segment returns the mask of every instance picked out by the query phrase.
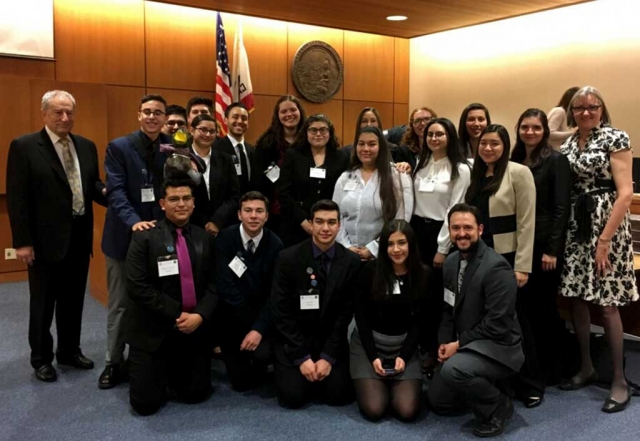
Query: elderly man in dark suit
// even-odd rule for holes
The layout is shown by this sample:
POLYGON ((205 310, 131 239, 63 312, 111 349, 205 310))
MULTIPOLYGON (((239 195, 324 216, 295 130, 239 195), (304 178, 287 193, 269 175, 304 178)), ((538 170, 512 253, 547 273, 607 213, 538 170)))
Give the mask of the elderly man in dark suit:
POLYGON ((189 177, 183 180, 172 178, 164 183, 160 205, 166 215, 165 219, 158 221, 155 228, 134 233, 126 259, 127 293, 132 302, 126 310, 123 323, 125 340, 129 345, 130 404, 136 412, 144 416, 155 413, 167 399, 166 388, 182 402, 193 403, 205 400, 211 392, 211 360, 209 350, 208 320, 217 302, 217 297, 214 292, 212 238, 201 228, 189 223, 189 219, 193 211, 194 203, 189 177))
POLYGON ((335 242, 340 226, 339 207, 334 201, 320 200, 311 207, 312 237, 281 252, 276 264, 271 298, 273 321, 277 332, 274 340, 275 364, 275 377, 280 406, 298 409, 314 396, 331 405, 342 405, 353 401, 353 393, 349 370, 349 347, 347 339, 347 328, 353 316, 353 299, 360 261, 359 256, 335 242))
POLYGON ((515 311, 517 285, 512 268, 505 259, 483 243, 480 237, 483 227, 479 210, 466 204, 457 204, 449 212, 449 226, 451 239, 458 249, 447 258, 443 266, 444 292, 444 310, 439 332, 440 345, 437 356, 442 365, 437 371, 428 391, 428 399, 432 409, 437 413, 446 414, 463 405, 469 406, 482 421, 474 430, 474 434, 481 437, 490 437, 503 433, 506 421, 513 412, 512 401, 495 386, 496 381, 509 377, 519 370, 524 361, 521 343, 521 333, 515 311))
POLYGON ((58 364, 66 364, 82 369, 90 369, 95 366, 80 350, 81 321, 93 236, 93 200, 105 206, 104 184, 100 181, 96 146, 92 141, 71 133, 74 122, 76 103, 74 97, 66 91, 55 90, 44 93, 41 106, 45 126, 41 131, 23 136, 12 141, 8 155, 7 178, 7 202, 13 241, 18 259, 28 265, 30 300, 29 338, 31 349, 31 363, 36 372, 36 379, 51 383, 58 378, 53 365, 53 341, 50 330, 55 308, 58 339, 56 354, 58 364))

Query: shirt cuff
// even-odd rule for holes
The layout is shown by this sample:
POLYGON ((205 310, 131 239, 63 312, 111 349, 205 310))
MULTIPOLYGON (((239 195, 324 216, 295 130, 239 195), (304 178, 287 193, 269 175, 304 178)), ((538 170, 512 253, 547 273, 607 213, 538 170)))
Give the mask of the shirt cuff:
POLYGON ((311 355, 309 354, 299 359, 295 360, 294 359, 294 363, 297 367, 298 366, 310 359, 311 359, 311 355))
POLYGON ((334 358, 323 352, 323 353, 320 354, 320 358, 326 361, 330 364, 333 365, 335 364, 337 360, 334 358))

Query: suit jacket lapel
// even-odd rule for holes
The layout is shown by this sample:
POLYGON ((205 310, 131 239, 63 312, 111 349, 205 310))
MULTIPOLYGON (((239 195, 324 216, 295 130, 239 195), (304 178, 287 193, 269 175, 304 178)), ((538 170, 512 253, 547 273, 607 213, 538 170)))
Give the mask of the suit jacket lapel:
POLYGON ((340 247, 336 246, 335 255, 331 262, 329 274, 327 276, 323 298, 321 308, 321 315, 324 315, 328 306, 330 297, 332 296, 335 290, 337 283, 341 280, 344 268, 344 266, 341 261, 344 256, 344 251, 340 247))
POLYGON ((62 164, 53 144, 48 134, 44 128, 40 131, 41 137, 39 142, 40 150, 45 159, 47 163, 49 163, 56 173, 65 184, 70 188, 66 174, 62 164))

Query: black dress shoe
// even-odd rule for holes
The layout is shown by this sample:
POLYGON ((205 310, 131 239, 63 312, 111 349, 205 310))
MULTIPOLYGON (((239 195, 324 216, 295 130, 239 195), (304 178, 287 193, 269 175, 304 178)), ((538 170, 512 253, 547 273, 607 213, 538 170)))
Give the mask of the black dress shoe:
POLYGON ((531 396, 527 397, 522 400, 525 407, 528 408, 533 408, 537 407, 542 403, 543 399, 541 396, 531 396))
POLYGON ((121 366, 116 364, 110 364, 105 367, 99 378, 99 383, 98 385, 100 389, 110 389, 120 384, 123 380, 121 373, 121 366))
POLYGON ((94 362, 86 357, 82 353, 78 353, 69 358, 64 358, 58 357, 58 364, 63 365, 69 365, 79 369, 89 370, 94 368, 94 362))
POLYGON ((596 370, 593 371, 587 378, 582 381, 576 381, 572 378, 564 380, 560 383, 559 388, 568 391, 577 390, 582 388, 597 381, 598 379, 598 374, 596 370))
POLYGON ((605 401, 602 407, 602 411, 606 413, 614 413, 619 412, 625 410, 629 403, 632 395, 632 390, 628 385, 627 394, 627 398, 624 402, 619 402, 609 397, 605 401))
POLYGON ((473 431, 474 435, 485 438, 498 436, 504 432, 506 421, 513 415, 513 406, 510 399, 505 396, 504 401, 496 410, 491 417, 478 425, 473 431))
POLYGON ((35 374, 37 379, 44 382, 55 382, 57 379, 57 374, 55 368, 50 364, 46 364, 35 370, 35 374))

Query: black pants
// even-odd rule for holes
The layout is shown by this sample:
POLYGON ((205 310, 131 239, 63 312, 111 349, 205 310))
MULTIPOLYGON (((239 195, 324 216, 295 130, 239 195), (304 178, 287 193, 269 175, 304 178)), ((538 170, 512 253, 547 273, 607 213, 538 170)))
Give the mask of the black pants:
POLYGON ((476 416, 484 420, 488 419, 495 411, 501 401, 502 393, 494 384, 498 381, 515 374, 510 368, 480 354, 470 351, 463 351, 456 354, 439 367, 436 372, 427 393, 429 404, 432 410, 438 414, 449 414, 460 410, 465 407, 471 408, 476 416))
POLYGON ((211 392, 211 361, 209 349, 205 339, 195 333, 190 335, 184 334, 177 330, 173 330, 167 336, 159 348, 152 352, 133 346, 129 349, 130 404, 137 413, 144 416, 153 414, 164 404, 167 398, 167 388, 176 394, 178 400, 188 403, 196 403, 206 400, 211 392))
POLYGON ((66 256, 59 262, 44 261, 36 255, 33 265, 28 267, 30 299, 29 322, 29 341, 31 349, 31 364, 35 370, 53 361, 53 340, 50 330, 55 310, 57 333, 57 343, 56 358, 68 358, 80 352, 81 323, 90 257, 90 244, 87 244, 87 228, 92 228, 85 216, 74 218, 71 233, 69 246, 66 256))
POLYGON ((329 376, 320 382, 310 382, 302 375, 298 366, 288 366, 279 362, 275 362, 275 377, 279 404, 284 407, 292 409, 300 408, 312 399, 317 398, 328 405, 345 405, 353 402, 355 398, 349 371, 348 356, 343 360, 339 360, 333 365, 329 376))

